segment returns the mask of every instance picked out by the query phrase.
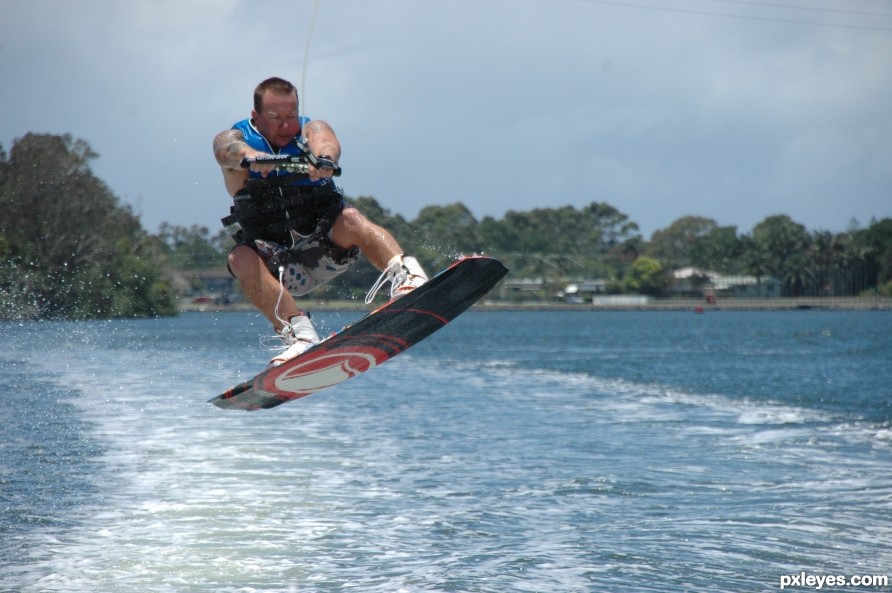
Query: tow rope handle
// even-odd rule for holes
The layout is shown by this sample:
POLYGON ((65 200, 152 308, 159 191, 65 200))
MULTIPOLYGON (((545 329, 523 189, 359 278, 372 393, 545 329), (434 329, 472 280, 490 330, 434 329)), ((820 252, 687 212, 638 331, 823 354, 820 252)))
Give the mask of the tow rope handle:
POLYGON ((271 155, 267 156, 260 156, 253 158, 243 158, 240 164, 242 168, 247 169, 253 163, 272 165, 278 170, 289 171, 289 172, 308 175, 311 164, 318 168, 324 168, 333 170, 333 176, 340 176, 342 171, 334 162, 328 159, 316 157, 312 155, 302 156, 284 156, 271 155), (306 159, 310 159, 308 163, 306 159))

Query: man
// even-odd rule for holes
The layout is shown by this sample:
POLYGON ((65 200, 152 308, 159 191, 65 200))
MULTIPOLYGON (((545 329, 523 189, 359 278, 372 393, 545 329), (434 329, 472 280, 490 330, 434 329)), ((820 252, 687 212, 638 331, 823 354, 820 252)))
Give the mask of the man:
POLYGON ((291 293, 303 295, 347 270, 356 261, 360 250, 383 275, 368 296, 369 302, 382 282, 391 281, 391 298, 403 295, 426 282, 427 277, 415 258, 405 256, 396 240, 388 231, 370 221, 355 208, 346 206, 340 190, 332 180, 342 149, 332 128, 323 121, 299 117, 297 90, 289 81, 273 77, 260 83, 254 91, 254 107, 251 117, 218 134, 212 143, 216 159, 221 168, 226 188, 234 200, 230 216, 223 219, 224 224, 233 228, 236 245, 228 255, 228 265, 246 298, 264 314, 285 344, 285 350, 272 358, 269 365, 276 365, 296 356, 320 340, 308 316, 298 306, 291 293), (297 174, 276 170, 274 165, 253 162, 245 169, 242 160, 288 154, 308 162, 308 174, 297 174))

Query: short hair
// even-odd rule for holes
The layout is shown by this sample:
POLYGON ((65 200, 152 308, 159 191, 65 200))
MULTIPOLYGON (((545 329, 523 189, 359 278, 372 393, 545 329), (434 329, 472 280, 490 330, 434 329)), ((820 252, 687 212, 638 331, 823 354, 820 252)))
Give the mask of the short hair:
POLYGON ((271 77, 258 84, 254 92, 254 109, 257 113, 261 113, 263 96, 266 91, 281 95, 287 94, 293 92, 297 100, 297 88, 290 82, 278 77, 271 77))

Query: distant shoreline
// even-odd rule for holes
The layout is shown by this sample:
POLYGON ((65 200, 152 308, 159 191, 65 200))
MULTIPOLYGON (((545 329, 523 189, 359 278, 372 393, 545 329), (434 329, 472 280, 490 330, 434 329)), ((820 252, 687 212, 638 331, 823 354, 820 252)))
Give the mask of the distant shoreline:
MULTIPOLYGON (((536 302, 481 301, 471 308, 475 311, 591 311, 685 311, 702 312, 732 310, 736 311, 795 310, 892 310, 892 299, 877 297, 791 297, 785 298, 751 299, 721 299, 711 304, 696 299, 673 299, 655 300, 640 305, 602 305, 536 302)), ((337 311, 370 312, 384 301, 374 306, 367 306, 360 302, 348 301, 329 301, 299 300, 300 307, 310 311, 337 311)), ((195 303, 183 298, 178 305, 179 312, 222 312, 255 310, 249 303, 236 303, 225 305, 210 303, 195 303)))

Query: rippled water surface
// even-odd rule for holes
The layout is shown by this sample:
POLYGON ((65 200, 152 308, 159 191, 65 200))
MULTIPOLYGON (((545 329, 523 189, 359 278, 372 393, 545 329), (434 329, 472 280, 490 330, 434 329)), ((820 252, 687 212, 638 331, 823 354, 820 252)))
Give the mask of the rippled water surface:
MULTIPOLYGON (((261 369, 268 355, 257 344, 266 326, 254 313, 192 314, 165 320, 0 325, 0 431, 0 592, 166 592, 703 591, 777 591, 782 574, 892 575, 892 316, 887 312, 499 312, 472 311, 420 345, 382 367, 322 394, 262 412, 221 411, 205 401, 261 369)), ((355 314, 317 314, 317 323, 328 333, 355 319, 355 314)), ((836 588, 832 590, 891 590, 887 587, 836 588)))

